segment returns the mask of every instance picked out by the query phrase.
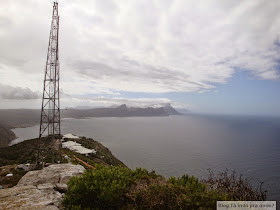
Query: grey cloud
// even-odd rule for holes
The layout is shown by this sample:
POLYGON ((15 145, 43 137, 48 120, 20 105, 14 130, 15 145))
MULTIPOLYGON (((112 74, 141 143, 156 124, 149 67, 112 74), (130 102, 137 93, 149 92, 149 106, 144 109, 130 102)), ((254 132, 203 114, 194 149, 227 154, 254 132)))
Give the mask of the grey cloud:
POLYGON ((176 71, 163 67, 161 68, 138 62, 134 60, 126 59, 127 58, 119 60, 120 67, 112 67, 106 64, 90 61, 78 61, 74 64, 75 68, 79 69, 80 74, 88 76, 93 79, 100 79, 105 77, 109 77, 123 81, 138 80, 149 81, 154 84, 158 84, 160 86, 166 86, 172 91, 178 91, 176 85, 188 84, 189 86, 193 86, 194 89, 202 90, 206 90, 212 87, 210 85, 192 80, 190 75, 182 72, 176 71))
POLYGON ((60 98, 72 98, 72 96, 71 95, 64 92, 63 89, 60 89, 60 98))
POLYGON ((13 99, 11 100, 18 99, 36 99, 41 98, 40 94, 39 92, 35 92, 31 90, 28 88, 17 87, 13 87, 9 85, 6 85, 0 84, 0 99, 13 99))
MULTIPOLYGON (((103 90, 142 91, 151 92, 155 90, 159 92, 198 92, 210 90, 217 84, 224 83, 234 74, 235 69, 250 71, 255 78, 275 80, 280 78, 279 70, 279 44, 275 44, 279 39, 280 15, 279 11, 280 1, 257 1, 245 0, 241 3, 235 0, 221 1, 202 1, 192 0, 188 1, 150 0, 131 1, 121 0, 86 0, 78 2, 73 0, 59 2, 60 12, 60 45, 61 79, 70 83, 65 91, 70 93, 74 85, 79 89, 80 83, 75 83, 79 76, 83 77, 85 85, 90 86, 91 81, 99 85, 96 89, 103 90), (119 82, 125 82, 129 84, 118 87, 119 82)), ((32 0, 26 1, 16 0, 14 1, 1 1, 0 6, 0 70, 7 72, 13 72, 19 86, 27 86, 21 79, 24 72, 27 80, 32 80, 34 75, 43 74, 51 19, 52 2, 32 0)), ((91 88, 84 88, 82 94, 90 93, 91 88)), ((41 83, 37 82, 36 88, 41 91, 41 83)), ((0 82, 5 83, 2 79, 0 75, 0 82)), ((30 87, 34 88, 33 83, 30 87)))

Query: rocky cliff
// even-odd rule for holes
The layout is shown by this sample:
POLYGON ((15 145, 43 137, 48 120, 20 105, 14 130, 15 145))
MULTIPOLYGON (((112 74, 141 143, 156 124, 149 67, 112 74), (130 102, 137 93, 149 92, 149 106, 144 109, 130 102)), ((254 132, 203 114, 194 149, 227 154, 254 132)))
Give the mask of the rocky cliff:
POLYGON ((0 209, 5 209, 59 209, 64 195, 67 189, 67 183, 72 176, 79 176, 84 172, 85 168, 81 165, 63 164, 59 164, 55 165, 51 165, 48 167, 41 170, 28 172, 25 176, 24 175, 16 186, 12 188, 4 189, 0 190, 0 209))
POLYGON ((9 144, 12 140, 16 139, 16 135, 8 128, 7 127, 0 124, 0 149, 1 147, 5 147, 9 146, 9 144))

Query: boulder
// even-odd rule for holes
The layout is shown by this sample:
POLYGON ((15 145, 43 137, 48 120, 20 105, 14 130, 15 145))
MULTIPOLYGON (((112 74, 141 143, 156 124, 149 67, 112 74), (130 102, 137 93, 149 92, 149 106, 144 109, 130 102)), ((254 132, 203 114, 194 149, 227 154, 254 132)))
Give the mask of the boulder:
POLYGON ((67 191, 67 183, 72 176, 78 176, 82 174, 84 170, 85 170, 83 166, 78 165, 66 164, 58 164, 56 165, 51 165, 48 167, 41 170, 28 172, 19 182, 16 186, 12 188, 4 189, 0 190, 0 208, 3 209, 59 209, 63 197, 63 193, 67 191))

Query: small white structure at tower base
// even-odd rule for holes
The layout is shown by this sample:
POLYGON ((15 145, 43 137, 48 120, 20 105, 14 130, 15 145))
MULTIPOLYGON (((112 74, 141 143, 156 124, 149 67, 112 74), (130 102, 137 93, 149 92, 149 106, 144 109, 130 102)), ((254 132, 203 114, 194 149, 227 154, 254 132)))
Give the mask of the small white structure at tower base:
POLYGON ((82 146, 80 146, 82 145, 78 143, 73 141, 65 141, 67 142, 63 142, 62 145, 63 148, 66 148, 76 152, 84 155, 88 155, 88 154, 92 153, 96 154, 96 151, 93 149, 89 149, 82 146))
POLYGON ((63 139, 67 139, 65 138, 70 139, 79 139, 79 137, 70 133, 63 135, 63 139))

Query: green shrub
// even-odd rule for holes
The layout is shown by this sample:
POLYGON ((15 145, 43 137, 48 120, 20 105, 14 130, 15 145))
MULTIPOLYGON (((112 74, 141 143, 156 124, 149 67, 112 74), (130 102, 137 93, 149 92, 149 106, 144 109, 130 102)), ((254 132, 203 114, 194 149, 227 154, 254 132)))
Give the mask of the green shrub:
POLYGON ((180 186, 185 187, 189 189, 193 189, 201 191, 205 191, 206 189, 206 185, 199 182, 198 178, 196 178, 193 176, 184 175, 180 178, 170 177, 168 180, 168 182, 176 186, 180 186))
POLYGON ((214 191, 208 191, 206 185, 199 182, 197 178, 193 177, 189 177, 188 175, 185 175, 180 178, 171 177, 166 184, 153 184, 146 187, 148 188, 134 192, 134 208, 137 209, 215 209, 217 199, 218 200, 228 200, 230 199, 226 194, 218 193, 214 191))
POLYGON ((105 167, 101 165, 96 165, 96 170, 86 171, 82 177, 73 177, 68 184, 69 189, 68 190, 64 202, 65 208, 71 208, 80 206, 83 210, 84 208, 107 209, 112 209, 119 208, 126 205, 129 201, 128 200, 129 197, 126 194, 132 185, 138 180, 144 180, 158 176, 153 172, 149 173, 146 169, 137 169, 134 171, 130 169, 123 167, 116 167, 112 166, 108 167, 105 167))
POLYGON ((146 169, 137 168, 135 171, 124 167, 115 167, 113 166, 107 167, 100 165, 96 165, 96 170, 87 171, 80 177, 73 177, 68 184, 69 189, 66 194, 63 204, 66 209, 152 209, 214 209, 217 200, 228 200, 230 199, 226 194, 208 190, 205 184, 200 183, 197 178, 185 175, 180 178, 176 178, 172 177, 167 180, 163 177, 158 175, 153 171, 149 173, 146 169))

